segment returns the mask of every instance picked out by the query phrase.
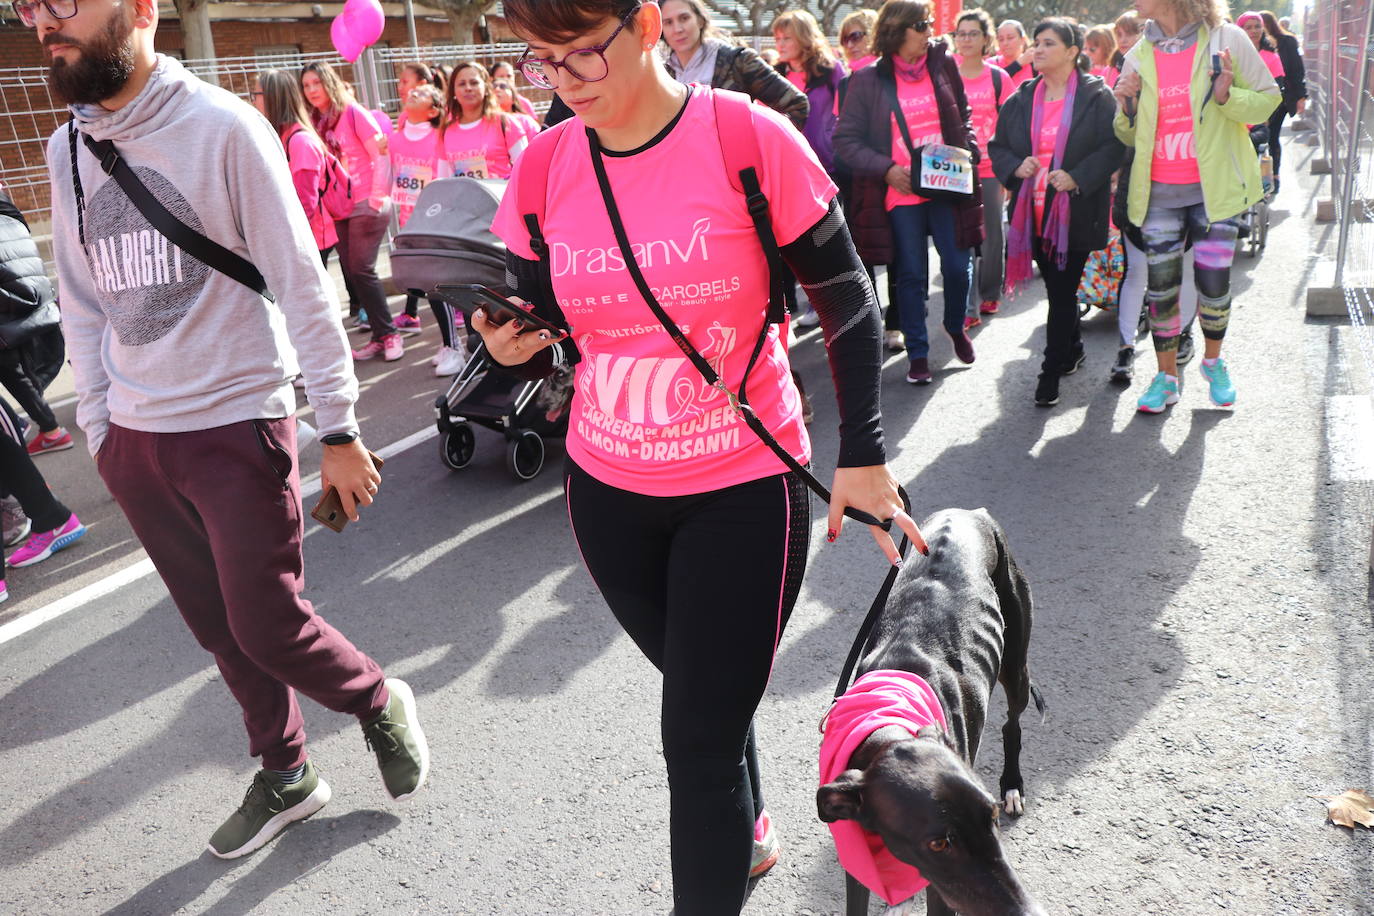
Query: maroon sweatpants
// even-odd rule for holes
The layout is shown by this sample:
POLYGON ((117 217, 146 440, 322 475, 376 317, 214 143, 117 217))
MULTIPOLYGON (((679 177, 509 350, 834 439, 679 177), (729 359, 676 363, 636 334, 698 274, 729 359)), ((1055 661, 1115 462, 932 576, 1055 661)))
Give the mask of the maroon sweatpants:
POLYGON ((380 713, 388 700, 380 667, 319 616, 300 593, 303 586, 303 528, 294 418, 246 421, 200 431, 180 433, 146 433, 112 425, 96 459, 98 470, 148 553, 196 640, 214 656, 226 683, 243 710, 252 756, 262 756, 263 767, 280 770, 295 768, 306 760, 304 727, 294 689, 330 709, 368 719, 380 713))

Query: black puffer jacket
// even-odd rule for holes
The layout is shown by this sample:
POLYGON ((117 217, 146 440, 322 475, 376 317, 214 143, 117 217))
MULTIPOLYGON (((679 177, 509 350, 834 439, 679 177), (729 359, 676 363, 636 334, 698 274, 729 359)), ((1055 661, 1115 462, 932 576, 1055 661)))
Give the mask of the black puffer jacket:
POLYGON ((738 91, 789 118, 798 129, 802 129, 807 120, 810 106, 806 95, 773 69, 752 48, 737 46, 722 46, 717 53, 712 80, 712 88, 738 91))
POLYGON ((21 213, 4 193, 0 191, 0 325, 23 319, 54 299, 53 291, 36 244, 21 213))

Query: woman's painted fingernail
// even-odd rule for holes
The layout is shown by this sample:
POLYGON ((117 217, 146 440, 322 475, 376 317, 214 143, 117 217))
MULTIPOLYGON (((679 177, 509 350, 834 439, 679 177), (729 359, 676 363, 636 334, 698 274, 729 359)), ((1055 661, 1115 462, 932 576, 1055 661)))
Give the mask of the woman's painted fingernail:
POLYGON ((473 314, 474 318, 479 318, 485 321, 485 315, 484 310, 480 309, 474 310, 473 314))
POLYGON ((512 320, 512 326, 518 329, 524 327, 523 322, 518 319, 512 320))
POLYGON ((828 529, 827 534, 827 542, 834 542, 837 537, 837 531, 834 529, 828 529))
POLYGON ((899 569, 903 567, 903 562, 901 558, 897 557, 892 561, 892 565, 899 569))
POLYGON ((929 556, 930 551, 928 546, 924 546, 921 551, 923 556, 929 556))

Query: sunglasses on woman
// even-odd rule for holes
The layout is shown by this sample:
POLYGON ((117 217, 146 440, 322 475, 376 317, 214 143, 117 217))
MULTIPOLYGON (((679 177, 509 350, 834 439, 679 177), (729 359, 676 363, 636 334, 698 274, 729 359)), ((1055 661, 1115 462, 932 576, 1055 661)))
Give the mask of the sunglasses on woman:
POLYGON ((867 36, 867 31, 857 30, 844 35, 842 39, 842 44, 847 45, 853 44, 864 40, 867 36))
POLYGON ((604 42, 591 48, 576 50, 565 55, 562 61, 524 56, 518 61, 518 66, 532 85, 542 89, 555 89, 557 82, 557 69, 562 68, 580 82, 596 82, 606 78, 609 66, 604 53, 640 8, 637 4, 624 17, 617 28, 604 42))

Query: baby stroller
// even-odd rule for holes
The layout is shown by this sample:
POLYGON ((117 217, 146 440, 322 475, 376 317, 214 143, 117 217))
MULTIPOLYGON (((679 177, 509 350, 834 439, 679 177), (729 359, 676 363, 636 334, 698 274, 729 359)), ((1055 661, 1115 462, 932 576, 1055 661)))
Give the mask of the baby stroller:
POLYGON ((1259 201, 1241 215, 1238 248, 1244 242, 1244 252, 1251 257, 1257 257, 1266 246, 1270 220, 1270 204, 1274 195, 1272 159, 1268 153, 1269 135, 1267 124, 1258 124, 1250 128, 1250 136, 1260 162, 1263 190, 1263 195, 1259 201))
MULTIPOLYGON (((473 424, 499 432, 507 441, 507 467, 518 480, 531 480, 543 469, 546 436, 566 436, 569 386, 521 380, 501 370, 479 343, 465 367, 436 399, 434 407, 440 438, 440 458, 451 470, 462 470, 472 461, 477 443, 473 424)), ((421 192, 409 221, 394 239, 391 260, 393 279, 398 286, 427 295, 440 284, 479 283, 504 292, 506 245, 489 230, 506 182, 459 177, 434 181, 421 192)))

